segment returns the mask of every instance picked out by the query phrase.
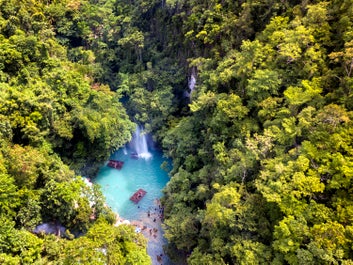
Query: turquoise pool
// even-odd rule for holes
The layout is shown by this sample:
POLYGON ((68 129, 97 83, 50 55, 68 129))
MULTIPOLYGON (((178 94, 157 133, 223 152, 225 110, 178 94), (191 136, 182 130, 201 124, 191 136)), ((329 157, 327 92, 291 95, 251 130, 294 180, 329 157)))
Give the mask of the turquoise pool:
POLYGON ((136 232, 142 232, 148 240, 147 251, 150 256, 153 265, 161 264, 168 265, 172 263, 164 252, 163 247, 167 243, 162 227, 162 215, 163 211, 159 203, 162 194, 162 190, 169 180, 168 172, 161 168, 162 163, 165 162, 170 165, 169 161, 164 158, 159 150, 149 148, 148 144, 153 145, 151 137, 143 132, 143 128, 138 126, 134 134, 131 142, 124 148, 120 149, 112 155, 110 159, 122 161, 124 162, 122 169, 115 169, 107 166, 107 164, 101 168, 94 181, 100 185, 108 206, 122 218, 131 221, 132 224, 136 226, 136 232), (129 199, 138 189, 143 189, 148 193, 136 204, 129 199))
POLYGON ((144 219, 148 211, 154 210, 155 206, 155 201, 162 196, 162 190, 169 180, 168 174, 165 170, 161 169, 161 164, 166 160, 158 150, 152 150, 148 152, 152 155, 151 156, 137 159, 131 157, 131 154, 135 151, 127 147, 120 149, 111 156, 111 159, 119 160, 124 162, 123 168, 119 170, 111 168, 106 165, 101 168, 95 180, 101 187, 106 198, 107 204, 111 207, 113 211, 118 213, 120 217, 130 220, 140 220, 144 219), (133 203, 129 198, 140 188, 144 189, 147 193, 138 204, 133 203))

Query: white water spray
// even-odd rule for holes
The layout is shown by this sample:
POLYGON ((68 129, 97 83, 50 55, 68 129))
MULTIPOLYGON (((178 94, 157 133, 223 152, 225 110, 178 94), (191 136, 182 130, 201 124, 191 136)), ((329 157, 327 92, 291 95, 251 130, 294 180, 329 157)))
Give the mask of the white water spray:
POLYGON ((128 153, 125 145, 123 149, 124 156, 125 155, 129 154, 128 153))
POLYGON ((133 136, 133 145, 138 158, 141 158, 148 159, 152 157, 152 155, 148 150, 147 140, 142 128, 139 126, 137 126, 136 130, 133 136))
POLYGON ((191 98, 191 96, 193 92, 195 89, 196 83, 197 81, 196 76, 196 72, 195 68, 192 68, 192 72, 188 81, 188 87, 190 92, 186 91, 184 93, 185 96, 189 98, 191 98))
POLYGON ((192 73, 190 78, 189 83, 190 94, 193 92, 196 84, 196 78, 194 74, 195 73, 192 73))

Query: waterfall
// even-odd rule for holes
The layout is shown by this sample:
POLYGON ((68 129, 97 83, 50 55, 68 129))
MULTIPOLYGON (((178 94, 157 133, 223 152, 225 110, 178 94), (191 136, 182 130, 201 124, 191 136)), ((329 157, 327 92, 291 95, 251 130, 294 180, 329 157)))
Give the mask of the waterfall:
POLYGON ((136 130, 133 136, 133 145, 136 155, 140 158, 148 159, 152 157, 152 155, 148 150, 147 140, 142 128, 139 126, 137 126, 136 130))
POLYGON ((190 92, 186 91, 184 92, 184 96, 188 97, 189 98, 190 98, 192 94, 195 89, 197 79, 196 81, 196 70, 194 66, 191 71, 191 73, 190 77, 188 81, 188 87, 190 92))
POLYGON ((192 93, 195 87, 196 82, 196 78, 194 74, 195 73, 192 73, 190 78, 189 83, 190 94, 192 93))

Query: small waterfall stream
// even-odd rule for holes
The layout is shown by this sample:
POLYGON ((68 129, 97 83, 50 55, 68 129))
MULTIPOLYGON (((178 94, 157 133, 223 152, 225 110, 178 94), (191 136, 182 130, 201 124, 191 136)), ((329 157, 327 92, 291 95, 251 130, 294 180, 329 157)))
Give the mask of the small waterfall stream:
POLYGON ((196 83, 196 78, 194 73, 192 73, 190 78, 189 83, 190 94, 194 91, 196 83))
POLYGON ((184 96, 190 99, 194 90, 195 90, 195 88, 197 80, 197 76, 195 67, 193 67, 191 71, 191 74, 189 79, 188 80, 188 88, 189 90, 184 92, 184 96))

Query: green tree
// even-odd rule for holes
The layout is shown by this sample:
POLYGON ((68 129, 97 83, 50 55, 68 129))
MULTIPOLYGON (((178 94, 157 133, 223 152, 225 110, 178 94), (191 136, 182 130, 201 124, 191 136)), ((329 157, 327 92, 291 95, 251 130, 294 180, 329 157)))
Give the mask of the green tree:
POLYGON ((68 229, 72 231, 85 231, 88 229, 90 221, 90 217, 93 213, 93 208, 90 206, 94 204, 93 198, 88 197, 91 192, 90 188, 80 179, 74 179, 69 182, 57 183, 59 182, 50 181, 46 184, 45 189, 42 195, 42 214, 44 220, 54 221, 58 221, 68 229))
POLYGON ((43 241, 31 233, 25 230, 18 230, 14 228, 14 222, 7 220, 2 216, 1 221, 2 225, 0 229, 0 248, 2 253, 3 253, 1 258, 5 260, 11 264, 17 260, 22 264, 32 264, 39 260, 42 248, 43 241), (9 257, 14 256, 14 259, 9 257))

